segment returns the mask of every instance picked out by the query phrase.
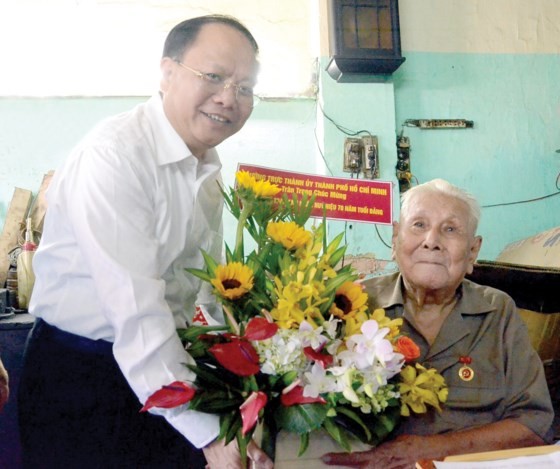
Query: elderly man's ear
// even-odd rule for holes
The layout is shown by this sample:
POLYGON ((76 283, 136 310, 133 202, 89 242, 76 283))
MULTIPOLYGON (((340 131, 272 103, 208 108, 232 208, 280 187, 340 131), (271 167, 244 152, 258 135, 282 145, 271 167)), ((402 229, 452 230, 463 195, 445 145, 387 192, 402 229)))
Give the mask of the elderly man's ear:
POLYGON ((392 227, 393 225, 392 244, 392 260, 395 260, 396 256, 395 252, 396 246, 396 241, 398 234, 399 227, 399 223, 397 221, 393 221, 392 227))
POLYGON ((467 269, 467 274, 471 274, 473 272, 474 264, 475 263, 481 248, 482 240, 482 236, 475 236, 472 244, 470 249, 469 258, 469 265, 467 269))

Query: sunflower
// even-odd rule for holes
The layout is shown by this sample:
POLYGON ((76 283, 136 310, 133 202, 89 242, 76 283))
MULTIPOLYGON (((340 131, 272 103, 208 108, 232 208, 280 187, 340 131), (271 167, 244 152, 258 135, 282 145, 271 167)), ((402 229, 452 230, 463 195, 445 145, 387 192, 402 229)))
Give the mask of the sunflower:
POLYGON ((336 290, 334 301, 329 312, 333 315, 342 319, 351 318, 367 309, 367 294, 364 293, 361 286, 351 281, 346 281, 336 290))
POLYGON ((245 189, 249 190, 258 198, 269 198, 273 197, 279 193, 281 189, 276 184, 271 184, 268 180, 262 179, 256 180, 248 171, 238 171, 236 174, 236 179, 241 189, 245 189))
POLYGON ((312 238, 311 233, 307 231, 302 227, 293 221, 288 222, 280 221, 278 222, 269 222, 266 231, 268 235, 276 242, 283 245, 287 250, 296 250, 306 245, 312 238))
POLYGON ((229 300, 236 300, 242 297, 253 288, 253 271, 247 266, 239 262, 233 262, 226 265, 219 265, 215 270, 215 277, 210 281, 216 290, 218 295, 229 300))

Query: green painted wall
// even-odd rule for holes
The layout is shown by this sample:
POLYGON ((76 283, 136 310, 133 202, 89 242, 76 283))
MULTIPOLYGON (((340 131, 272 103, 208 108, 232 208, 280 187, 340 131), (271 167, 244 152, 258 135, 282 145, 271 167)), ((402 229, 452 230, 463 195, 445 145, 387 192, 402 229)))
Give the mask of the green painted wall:
MULTIPOLYGON (((318 124, 324 132, 324 154, 328 170, 323 174, 349 178, 358 176, 343 171, 344 140, 356 132, 366 131, 378 137, 380 168, 380 180, 393 182, 393 187, 397 187, 395 175, 396 153, 395 140, 396 136, 394 106, 395 100, 393 84, 389 81, 380 83, 339 83, 334 80, 324 71, 329 58, 323 58, 320 86, 320 98, 321 105, 318 111, 318 124)), ((344 230, 346 234, 347 252, 356 256, 372 255, 378 259, 390 259, 390 248, 392 228, 386 225, 375 225, 367 223, 339 222, 329 222, 329 233, 331 238, 344 230)), ((393 213, 398 215, 398 189, 393 195, 393 213)), ((362 132, 360 136, 368 135, 362 132)))
POLYGON ((472 192, 484 206, 536 199, 554 193, 558 195, 526 203, 483 208, 482 219, 479 231, 485 240, 479 258, 493 260, 506 244, 560 225, 560 195, 558 185, 560 163, 560 117, 560 54, 494 54, 404 53, 406 61, 393 76, 396 101, 396 120, 398 131, 407 119, 462 118, 474 121, 474 129, 451 130, 447 129, 425 130, 404 126, 404 134, 411 140, 411 163, 413 172, 420 183, 440 176, 472 192))
POLYGON ((2 226, 15 186, 35 192, 39 188, 43 175, 48 171, 56 168, 63 160, 70 150, 89 129, 102 118, 130 108, 143 99, 140 98, 0 98, 0 219, 2 226))
MULTIPOLYGON (((72 148, 88 130, 102 118, 127 110, 148 98, 139 97, 113 98, 0 98, 0 227, 3 223, 16 186, 36 192, 45 173, 60 166, 72 148)), ((316 101, 309 99, 269 101, 261 102, 243 129, 217 148, 222 158, 224 183, 233 184, 235 170, 240 162, 315 174, 318 164, 320 164, 314 132, 316 124, 316 101)), ((225 221, 225 237, 233 244, 234 237, 233 218, 228 216, 225 221)))
MULTIPOLYGON (((404 134, 410 138, 412 169, 417 181, 423 182, 436 177, 443 177, 475 194, 483 205, 506 204, 558 193, 557 182, 560 166, 560 111, 560 54, 454 54, 403 51, 406 61, 393 76, 383 83, 337 83, 324 73, 319 74, 319 99, 267 101, 260 104, 243 130, 219 147, 224 165, 224 182, 231 185, 237 163, 255 164, 306 173, 350 177, 341 170, 345 135, 330 119, 349 131, 367 130, 379 137, 381 179, 395 182, 394 171, 396 160, 395 140, 405 119, 428 118, 463 118, 475 121, 473 130, 424 130, 404 126, 404 134)), ((58 166, 81 136, 101 118, 128 109, 146 98, 0 98, 0 220, 2 224, 15 186, 37 191, 45 172, 58 166)), ((506 244, 560 225, 560 199, 559 195, 532 202, 484 209, 480 230, 484 240, 480 258, 494 260, 506 244)), ((331 237, 345 229, 349 253, 359 255, 371 254, 378 259, 390 259, 390 227, 359 223, 330 222, 329 226, 331 237)), ((232 241, 233 219, 226 218, 226 239, 232 241)), ((398 219, 398 190, 394 200, 394 216, 398 219)))

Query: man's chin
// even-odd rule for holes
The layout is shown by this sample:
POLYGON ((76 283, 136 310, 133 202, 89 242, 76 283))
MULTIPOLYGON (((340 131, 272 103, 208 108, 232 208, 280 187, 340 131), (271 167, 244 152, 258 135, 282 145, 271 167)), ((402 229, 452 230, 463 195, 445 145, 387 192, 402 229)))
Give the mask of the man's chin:
POLYGON ((411 282, 418 287, 424 288, 430 290, 436 290, 444 287, 448 284, 449 278, 447 270, 440 265, 432 264, 423 264, 419 266, 416 266, 411 276, 411 282))

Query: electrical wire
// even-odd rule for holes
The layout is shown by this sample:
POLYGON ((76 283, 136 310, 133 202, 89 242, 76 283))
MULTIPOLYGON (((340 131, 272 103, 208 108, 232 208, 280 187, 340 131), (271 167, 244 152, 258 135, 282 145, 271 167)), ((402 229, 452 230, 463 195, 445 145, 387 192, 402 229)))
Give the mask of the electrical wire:
MULTIPOLYGON (((372 136, 371 132, 367 130, 354 131, 345 127, 338 123, 328 115, 325 112, 318 100, 317 99, 317 104, 323 116, 329 121, 342 133, 351 137, 365 134, 369 136, 372 136)), ((385 247, 390 249, 393 247, 387 243, 382 237, 379 230, 377 224, 374 224, 377 235, 379 239, 385 247)), ((321 152, 316 130, 315 128, 315 138, 322 158, 327 168, 331 174, 333 174, 327 163, 325 158, 322 152, 321 152)), ((345 244, 347 244, 347 238, 348 222, 346 221, 344 225, 344 236, 345 244)), ((354 180, 354 174, 356 174, 356 179, 359 179, 360 175, 359 170, 354 173, 352 170, 350 178, 354 180)), ((342 259, 343 264, 345 259, 342 259)))
POLYGON ((381 241, 386 247, 391 249, 393 247, 387 243, 382 237, 379 231, 377 224, 373 225, 375 226, 376 232, 378 236, 381 241))
POLYGON ((329 166, 324 154, 321 149, 320 143, 317 134, 317 129, 315 126, 314 133, 316 143, 317 147, 317 148, 325 166, 331 176, 333 176, 333 172, 329 166))
POLYGON ((482 205, 481 208, 490 208, 502 206, 507 206, 526 203, 534 202, 543 200, 552 197, 560 195, 560 171, 556 178, 555 185, 558 190, 557 192, 534 198, 512 202, 500 203, 496 204, 482 205))
POLYGON ((335 126, 338 130, 346 135, 351 136, 356 136, 364 134, 372 136, 371 132, 367 130, 354 131, 345 127, 338 123, 328 115, 325 112, 319 102, 318 104, 319 108, 323 116, 335 126))
MULTIPOLYGON (((560 195, 560 171, 556 178, 555 185, 558 191, 553 193, 542 196, 529 199, 511 202, 498 203, 496 204, 481 205, 481 208, 492 208, 504 206, 508 206, 520 204, 540 201, 549 198, 560 195)), ((419 127, 419 123, 417 119, 408 119, 403 122, 401 127, 401 131, 400 136, 402 137, 404 134, 404 127, 419 127)), ((418 180, 415 175, 411 173, 411 177, 416 180, 416 184, 418 184, 418 180)), ((560 154, 560 148, 555 152, 560 154)))

